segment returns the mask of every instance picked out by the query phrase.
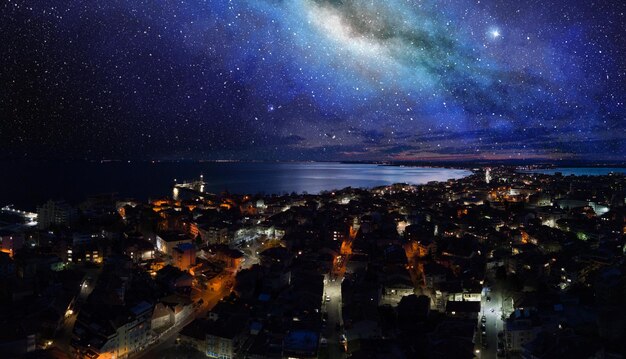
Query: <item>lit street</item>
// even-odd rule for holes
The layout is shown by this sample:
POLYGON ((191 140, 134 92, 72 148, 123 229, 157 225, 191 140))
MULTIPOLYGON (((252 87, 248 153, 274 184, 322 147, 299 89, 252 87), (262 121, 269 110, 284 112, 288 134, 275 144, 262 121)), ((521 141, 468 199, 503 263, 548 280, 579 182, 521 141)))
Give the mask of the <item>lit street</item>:
POLYGON ((492 287, 487 287, 483 290, 483 294, 481 306, 481 312, 478 319, 479 332, 481 332, 481 340, 478 342, 476 347, 480 350, 480 358, 494 359, 497 358, 498 338, 498 332, 503 330, 504 323, 502 319, 502 300, 503 300, 501 292, 496 285, 492 287), (482 336, 482 324, 481 319, 484 315, 486 319, 485 326, 486 332, 486 336, 482 336), (484 340, 482 339, 486 339, 487 347, 483 346, 484 340))
POLYGON ((70 346, 73 328, 77 318, 80 307, 86 300, 95 287, 99 275, 101 271, 100 267, 85 269, 86 273, 79 285, 80 285, 79 291, 73 303, 65 314, 62 324, 62 326, 59 330, 54 341, 55 345, 56 346, 66 353, 70 354, 70 346))
POLYGON ((328 316, 326 327, 322 335, 328 339, 328 348, 329 358, 345 358, 345 352, 341 343, 341 331, 337 330, 337 326, 342 327, 341 312, 341 279, 337 278, 335 281, 329 280, 325 281, 324 299, 325 303, 321 309, 326 312, 328 316), (330 301, 325 300, 327 295, 330 299, 330 301))
POLYGON ((201 299, 203 301, 202 305, 198 308, 198 313, 197 317, 202 317, 216 305, 219 301, 230 293, 234 284, 235 276, 236 272, 225 271, 218 275, 206 289, 199 289, 194 286, 192 293, 192 299, 195 303, 201 299))
POLYGON ((194 313, 177 326, 170 327, 159 337, 154 345, 147 350, 136 354, 136 357, 143 358, 151 358, 161 351, 174 346, 179 332, 188 324, 197 318, 202 318, 223 298, 231 292, 234 281, 234 272, 224 272, 218 276, 218 280, 214 286, 204 290, 193 288, 192 297, 195 303, 202 298, 203 304, 199 307, 195 309, 194 313))
POLYGON ((129 357, 133 358, 154 358, 161 351, 174 346, 179 332, 188 324, 194 320, 196 316, 192 314, 186 319, 178 325, 170 327, 164 332, 160 336, 153 345, 146 350, 136 353, 135 353, 129 357))
POLYGON ((481 342, 482 347, 481 351, 482 355, 481 357, 491 359, 496 357, 497 339, 497 335, 499 328, 502 328, 501 320, 499 316, 500 312, 499 300, 499 296, 493 295, 491 297, 491 301, 487 301, 486 296, 482 300, 482 309, 481 316, 486 317, 486 331, 487 347, 483 346, 484 341, 481 342))
POLYGON ((626 1, 443 1, 433 0, 51 1, 4 0, 0 8, 0 52, 2 56, 0 113, 0 358, 58 358, 87 359, 522 359, 626 359, 626 83, 626 1))

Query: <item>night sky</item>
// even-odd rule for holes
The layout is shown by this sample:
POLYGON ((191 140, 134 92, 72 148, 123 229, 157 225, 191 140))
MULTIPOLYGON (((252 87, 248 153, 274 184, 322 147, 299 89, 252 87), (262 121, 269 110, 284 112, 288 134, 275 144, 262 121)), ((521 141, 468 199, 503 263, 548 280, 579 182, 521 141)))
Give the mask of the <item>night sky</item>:
POLYGON ((624 159, 626 155, 626 1, 420 0, 242 0, 238 1, 4 0, 0 5, 0 157, 14 158, 94 158, 292 160, 447 160, 478 159, 624 159))

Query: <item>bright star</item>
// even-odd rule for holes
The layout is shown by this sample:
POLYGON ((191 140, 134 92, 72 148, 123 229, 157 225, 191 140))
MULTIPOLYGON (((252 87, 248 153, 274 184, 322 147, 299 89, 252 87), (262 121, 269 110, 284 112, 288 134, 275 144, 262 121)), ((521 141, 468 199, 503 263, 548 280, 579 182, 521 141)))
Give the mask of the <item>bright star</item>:
POLYGON ((502 34, 498 31, 500 30, 495 29, 490 32, 491 36, 495 39, 499 38, 501 35, 502 34))

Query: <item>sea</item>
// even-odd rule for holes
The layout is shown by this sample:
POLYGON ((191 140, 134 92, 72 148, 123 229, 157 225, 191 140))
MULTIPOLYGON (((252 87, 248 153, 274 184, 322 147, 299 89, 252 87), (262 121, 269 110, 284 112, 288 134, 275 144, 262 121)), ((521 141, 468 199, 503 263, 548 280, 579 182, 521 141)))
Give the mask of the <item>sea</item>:
POLYGON ((529 170, 522 172, 529 173, 537 173, 549 175, 555 175, 556 173, 560 173, 564 176, 568 176, 572 175, 577 176, 601 176, 608 175, 614 173, 619 173, 626 174, 626 168, 612 167, 575 167, 571 168, 565 167, 560 168, 550 168, 529 170))
POLYGON ((11 204, 17 209, 31 211, 49 199, 62 200, 77 204, 91 195, 114 193, 120 198, 129 198, 144 200, 172 195, 172 184, 187 181, 198 180, 202 174, 206 192, 216 193, 227 191, 231 193, 250 194, 316 193, 349 187, 368 188, 396 183, 423 184, 433 181, 443 181, 462 178, 471 174, 469 170, 437 167, 414 167, 328 162, 135 162, 69 162, 16 161, 10 162, 0 162, 3 174, 0 178, 0 207, 11 204))

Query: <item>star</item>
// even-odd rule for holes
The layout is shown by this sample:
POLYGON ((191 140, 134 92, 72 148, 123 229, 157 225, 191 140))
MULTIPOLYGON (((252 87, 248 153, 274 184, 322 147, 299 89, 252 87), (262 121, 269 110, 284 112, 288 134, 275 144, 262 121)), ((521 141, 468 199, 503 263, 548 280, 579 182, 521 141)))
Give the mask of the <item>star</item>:
POLYGON ((167 157, 297 159, 311 160, 420 158, 421 154, 464 157, 468 147, 505 158, 521 153, 537 157, 624 158, 625 120, 623 68, 626 55, 623 9, 611 4, 574 0, 575 13, 555 0, 545 0, 540 7, 523 3, 475 1, 399 0, 184 1, 158 6, 135 0, 104 2, 95 0, 69 1, 62 9, 39 2, 27 7, 13 0, 1 10, 0 47, 6 69, 0 79, 6 89, 0 97, 0 153, 4 156, 31 156, 83 158, 167 157), (75 36, 85 30, 90 36, 75 36))

